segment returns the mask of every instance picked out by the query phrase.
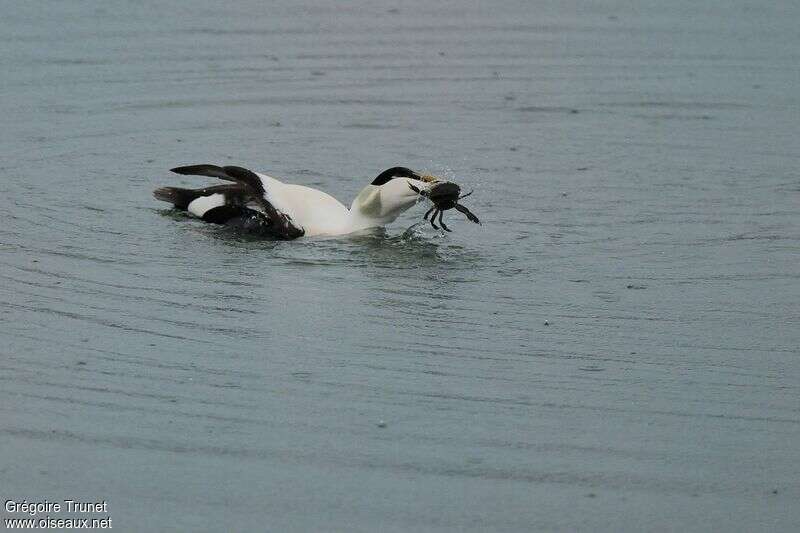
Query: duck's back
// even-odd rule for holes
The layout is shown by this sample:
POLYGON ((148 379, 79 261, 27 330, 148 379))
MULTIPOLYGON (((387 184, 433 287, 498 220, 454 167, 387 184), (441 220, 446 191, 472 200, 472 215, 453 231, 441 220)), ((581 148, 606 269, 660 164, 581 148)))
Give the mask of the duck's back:
POLYGON ((341 202, 325 192, 306 186, 284 183, 270 176, 263 174, 258 174, 264 186, 266 199, 278 210, 290 216, 295 223, 303 227, 306 236, 323 235, 333 235, 349 233, 351 224, 350 212, 341 202))

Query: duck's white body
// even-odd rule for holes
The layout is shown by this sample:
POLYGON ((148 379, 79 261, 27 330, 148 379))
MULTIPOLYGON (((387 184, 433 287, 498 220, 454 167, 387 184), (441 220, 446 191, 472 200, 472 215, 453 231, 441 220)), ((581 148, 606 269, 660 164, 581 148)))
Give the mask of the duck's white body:
POLYGON ((287 238, 302 236, 325 236, 343 235, 391 223, 403 212, 417 203, 422 198, 420 191, 428 191, 438 181, 430 176, 423 176, 402 167, 390 168, 359 192, 349 208, 327 193, 307 186, 286 183, 266 174, 252 172, 238 167, 217 167, 210 164, 172 169, 177 173, 213 176, 238 183, 192 190, 169 187, 155 190, 155 196, 210 222, 223 223, 227 220, 243 216, 244 211, 260 214, 266 221, 265 225, 275 229, 277 221, 287 227, 278 228, 276 236, 287 238))
POLYGON ((397 178, 381 186, 368 185, 356 196, 349 209, 334 197, 322 191, 306 186, 286 183, 265 174, 256 173, 264 186, 266 199, 279 211, 289 215, 294 222, 303 228, 305 236, 342 235, 374 227, 384 226, 394 221, 403 212, 417 203, 422 197, 408 186, 407 178, 397 178))
POLYGON ((303 228, 306 236, 329 235, 338 235, 350 233, 357 230, 353 224, 350 211, 334 197, 320 190, 301 185, 287 184, 265 174, 257 173, 264 186, 266 199, 279 211, 288 215, 297 224, 303 228))

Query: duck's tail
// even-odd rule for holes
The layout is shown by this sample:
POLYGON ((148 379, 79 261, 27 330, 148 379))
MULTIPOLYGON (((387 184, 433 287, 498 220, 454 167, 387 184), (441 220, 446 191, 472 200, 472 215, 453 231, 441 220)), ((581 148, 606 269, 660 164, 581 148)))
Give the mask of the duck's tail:
POLYGON ((234 184, 230 185, 226 184, 198 189, 190 189, 175 187, 162 187, 153 191, 153 195, 156 199, 173 204, 175 208, 185 210, 187 209, 190 203, 199 198, 210 196, 216 194, 222 194, 237 203, 242 203, 246 191, 241 186, 234 184))

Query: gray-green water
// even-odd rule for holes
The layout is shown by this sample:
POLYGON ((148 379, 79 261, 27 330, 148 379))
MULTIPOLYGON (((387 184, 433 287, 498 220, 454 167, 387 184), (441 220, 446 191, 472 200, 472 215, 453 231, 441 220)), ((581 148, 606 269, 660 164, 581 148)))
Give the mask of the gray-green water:
POLYGON ((329 4, 240 2, 3 2, 0 6, 0 199, 0 497, 20 500, 107 499, 115 529, 126 531, 527 531, 715 531, 796 530, 800 525, 800 183, 800 34, 797 2, 652 2, 426 2, 329 4), (192 163, 239 164, 326 190, 346 202, 381 169, 398 164, 446 175, 477 191, 468 204, 485 224, 476 227, 451 210, 447 236, 420 225, 422 205, 377 236, 274 243, 241 241, 223 231, 169 213, 149 195, 157 185, 202 185, 212 180, 169 175, 167 168, 192 163))

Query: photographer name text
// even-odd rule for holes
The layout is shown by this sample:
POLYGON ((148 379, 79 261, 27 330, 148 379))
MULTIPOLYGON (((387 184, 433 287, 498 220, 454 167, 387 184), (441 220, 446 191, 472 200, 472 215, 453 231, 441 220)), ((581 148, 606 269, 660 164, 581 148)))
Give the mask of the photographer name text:
POLYGON ((70 499, 66 499, 59 501, 34 501, 9 499, 4 501, 4 510, 10 514, 23 514, 28 516, 24 518, 20 517, 5 518, 4 523, 7 529, 78 529, 88 528, 112 529, 112 519, 108 513, 108 504, 106 500, 87 502, 70 499), (57 517, 51 516, 63 512, 67 513, 98 514, 105 514, 104 518, 94 516, 88 517, 57 517))

